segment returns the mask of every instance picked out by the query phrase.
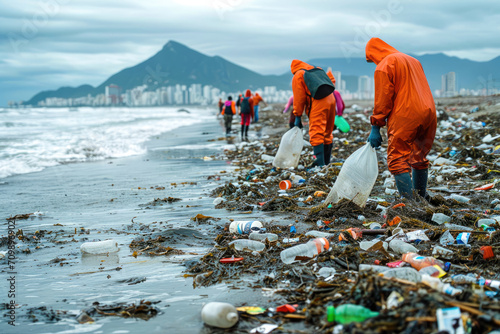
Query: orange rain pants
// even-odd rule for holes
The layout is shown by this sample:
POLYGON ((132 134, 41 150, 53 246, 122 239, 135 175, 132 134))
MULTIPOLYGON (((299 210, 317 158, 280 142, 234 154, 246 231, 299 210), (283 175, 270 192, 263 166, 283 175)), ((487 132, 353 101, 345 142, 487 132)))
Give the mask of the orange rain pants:
POLYGON ((317 146, 321 144, 331 144, 333 140, 333 133, 336 108, 336 103, 333 94, 319 100, 310 97, 310 92, 305 84, 303 76, 305 68, 307 70, 315 67, 299 60, 293 60, 291 66, 291 71, 294 75, 292 82, 294 113, 295 116, 302 116, 305 111, 309 119, 309 132, 310 142, 312 146, 317 146))
POLYGON ((394 175, 410 172, 411 168, 419 170, 428 168, 429 162, 426 157, 431 150, 435 136, 437 122, 435 104, 427 80, 420 62, 412 57, 400 52, 379 38, 372 38, 366 45, 366 58, 368 62, 373 62, 377 65, 374 76, 375 82, 375 98, 373 114, 371 118, 371 124, 381 127, 387 124, 388 142, 387 161, 389 171, 394 175))

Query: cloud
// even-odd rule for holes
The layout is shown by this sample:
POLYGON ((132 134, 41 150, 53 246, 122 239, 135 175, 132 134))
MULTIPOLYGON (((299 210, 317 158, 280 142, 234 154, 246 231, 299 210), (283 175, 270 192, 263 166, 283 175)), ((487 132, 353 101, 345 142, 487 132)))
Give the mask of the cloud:
POLYGON ((9 81, 9 87, 4 82, 0 84, 0 105, 5 105, 7 100, 28 99, 40 90, 87 83, 97 85, 121 69, 135 65, 156 53, 169 40, 175 40, 208 55, 219 55, 235 63, 264 74, 280 74, 288 70, 291 59, 304 59, 331 57, 364 57, 364 43, 375 34, 404 52, 416 54, 440 52, 476 60, 487 60, 500 54, 500 29, 497 23, 500 19, 500 2, 479 0, 471 3, 446 0, 438 1, 393 0, 381 1, 364 0, 345 2, 317 0, 307 2, 296 0, 175 0, 171 1, 151 0, 146 2, 137 0, 80 1, 70 0, 26 0, 22 2, 9 2, 0 12, 0 70, 9 81))

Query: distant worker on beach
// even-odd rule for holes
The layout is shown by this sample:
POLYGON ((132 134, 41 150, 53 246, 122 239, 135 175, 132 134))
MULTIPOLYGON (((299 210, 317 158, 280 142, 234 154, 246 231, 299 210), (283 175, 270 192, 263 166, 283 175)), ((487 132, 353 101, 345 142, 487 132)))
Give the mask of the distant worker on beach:
MULTIPOLYGON (((295 118, 296 118, 293 112, 293 94, 289 99, 283 111, 283 113, 287 113, 290 109, 289 125, 290 129, 294 127, 295 125, 295 118)), ((303 127, 301 122, 299 125, 300 129, 301 128, 303 127)))
POLYGON ((262 102, 266 105, 264 106, 267 107, 267 104, 260 95, 256 92, 254 96, 253 95, 254 111, 254 117, 253 122, 256 123, 259 119, 259 103, 262 102))
POLYGON ((223 104, 222 98, 220 98, 218 103, 219 109, 219 114, 222 114, 222 111, 224 103, 223 104))
POLYGON ((248 131, 251 121, 254 117, 254 105, 252 96, 251 91, 247 88, 245 95, 245 97, 241 99, 240 105, 240 109, 239 113, 241 116, 241 137, 247 139, 248 139, 248 131))
POLYGON ((293 60, 291 64, 291 71, 293 75, 292 83, 293 97, 293 112, 296 117, 295 122, 295 126, 301 126, 301 117, 304 112, 308 115, 309 121, 309 132, 310 142, 313 148, 316 159, 312 166, 324 166, 326 162, 330 162, 333 138, 332 132, 334 127, 335 103, 335 99, 333 94, 334 86, 330 79, 322 69, 308 64, 299 60, 293 60))
POLYGON ((382 140, 379 129, 387 124, 388 143, 387 156, 388 169, 395 177, 397 188, 401 196, 412 199, 414 189, 423 198, 429 197, 426 192, 429 162, 426 157, 430 151, 435 137, 437 120, 434 100, 422 67, 419 61, 412 57, 400 52, 379 38, 373 38, 368 41, 365 49, 367 62, 372 62, 377 65, 374 73, 375 85, 375 97, 373 113, 370 119, 372 127, 368 140, 372 147, 380 147, 382 140))
POLYGON ((236 105, 238 112, 240 111, 240 107, 241 101, 243 97, 242 94, 239 94, 239 95, 236 101, 236 105))
POLYGON ((226 130, 226 136, 229 136, 231 132, 231 127, 234 113, 235 115, 236 113, 236 108, 235 101, 232 100, 232 96, 228 96, 228 100, 226 101, 225 101, 221 114, 222 114, 224 118, 224 122, 226 130))

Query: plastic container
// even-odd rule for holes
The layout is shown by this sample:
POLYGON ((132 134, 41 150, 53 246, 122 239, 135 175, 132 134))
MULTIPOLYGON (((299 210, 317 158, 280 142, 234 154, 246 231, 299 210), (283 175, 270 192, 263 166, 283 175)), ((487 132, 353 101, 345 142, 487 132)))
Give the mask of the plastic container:
POLYGON ((230 245, 234 245, 235 249, 239 251, 247 250, 250 251, 255 251, 259 252, 265 249, 265 244, 261 242, 253 240, 243 239, 238 239, 228 244, 230 245))
POLYGON ((441 268, 445 268, 445 264, 441 261, 432 257, 429 257, 421 256, 415 253, 407 253, 403 255, 402 260, 408 263, 414 268, 418 270, 428 266, 437 265, 441 267, 441 268))
POLYGON ((445 246, 447 245, 454 244, 455 240, 453 236, 451 234, 449 230, 446 230, 442 235, 439 240, 440 244, 445 246))
POLYGON ((437 265, 432 265, 434 266, 430 266, 420 269, 419 272, 421 274, 425 274, 430 276, 433 277, 441 278, 442 276, 446 275, 446 272, 437 265))
POLYGON ((113 240, 107 240, 103 241, 91 242, 86 242, 81 245, 80 249, 82 253, 89 254, 102 254, 118 252, 119 250, 117 242, 113 240))
POLYGON ((386 272, 390 270, 391 270, 391 268, 386 266, 375 265, 363 264, 359 264, 358 269, 359 272, 363 271, 367 271, 371 270, 378 273, 386 272))
POLYGON ((313 258, 313 257, 322 252, 329 249, 329 241, 325 238, 316 238, 304 244, 302 244, 288 248, 282 251, 280 255, 282 260, 285 264, 289 264, 295 262, 297 256, 313 258))
POLYGON ((264 233, 252 232, 251 234, 250 232, 249 238, 250 240, 261 241, 267 240, 271 242, 278 240, 278 235, 277 235, 273 233, 264 233))
POLYGON ((452 283, 457 284, 476 284, 478 281, 478 279, 476 275, 471 273, 466 275, 462 274, 454 275, 450 277, 452 283))
POLYGON ((482 218, 484 219, 479 219, 476 223, 476 227, 480 227, 481 225, 485 225, 489 226, 496 223, 496 221, 495 219, 487 218, 482 218))
POLYGON ((291 189, 292 185, 292 182, 289 180, 281 180, 279 184, 279 188, 282 190, 286 190, 291 189))
POLYGON ((378 171, 377 156, 374 148, 368 143, 348 157, 344 163, 333 187, 325 200, 325 204, 332 202, 337 203, 340 199, 345 198, 351 200, 360 207, 364 207, 378 175, 378 171))
POLYGON ((350 127, 349 123, 341 116, 337 115, 336 114, 334 123, 335 125, 341 132, 346 133, 350 131, 350 127))
POLYGON ((214 327, 223 328, 229 328, 233 326, 237 323, 239 319, 238 312, 234 306, 228 303, 216 302, 210 302, 203 307, 201 313, 202 321, 206 324, 214 327))
POLYGON ((437 223, 438 224, 442 224, 448 222, 450 222, 451 219, 452 218, 442 213, 434 213, 431 219, 433 221, 437 223))
POLYGON ((302 177, 291 172, 290 179, 292 183, 292 184, 296 185, 301 184, 305 182, 305 178, 304 180, 303 177, 302 177))
POLYGON ((263 225, 260 221, 234 221, 230 223, 229 229, 230 233, 246 234, 250 234, 253 231, 257 231, 261 229, 263 225))
POLYGON ((418 249, 412 245, 398 239, 394 239, 389 242, 389 247, 395 252, 399 254, 411 253, 415 253, 418 252, 418 249))
MULTIPOLYGON (((375 240, 367 241, 361 241, 359 245, 361 249, 366 251, 367 250, 378 243, 378 242, 382 242, 380 239, 373 239, 375 240)), ((387 242, 383 242, 383 248, 387 251, 388 247, 388 243, 387 242)))
POLYGON ((310 236, 318 238, 332 238, 336 235, 333 233, 331 233, 314 230, 313 230, 306 232, 305 236, 310 236))
POLYGON ((379 312, 372 311, 369 309, 359 305, 349 304, 344 304, 335 308, 334 306, 327 306, 327 318, 328 322, 337 322, 343 324, 348 324, 354 322, 362 322, 370 318, 378 316, 379 312))
POLYGON ((419 283, 421 280, 421 274, 416 270, 412 268, 408 267, 403 267, 399 268, 393 268, 383 272, 384 277, 389 277, 389 278, 393 277, 395 278, 407 280, 412 282, 419 283))
POLYGON ((273 161, 273 166, 280 168, 286 168, 297 167, 299 162, 300 156, 303 146, 303 134, 301 129, 297 127, 293 127, 284 134, 282 138, 276 155, 273 161))
POLYGON ((468 203, 470 202, 470 198, 463 196, 455 194, 452 194, 448 197, 451 199, 453 199, 461 203, 468 203))
POLYGON ((450 230, 460 230, 471 231, 475 230, 473 228, 461 225, 453 224, 449 223, 445 223, 444 226, 446 228, 450 230))
POLYGON ((453 251, 439 246, 435 246, 432 253, 435 257, 439 257, 448 260, 452 258, 454 253, 453 251))

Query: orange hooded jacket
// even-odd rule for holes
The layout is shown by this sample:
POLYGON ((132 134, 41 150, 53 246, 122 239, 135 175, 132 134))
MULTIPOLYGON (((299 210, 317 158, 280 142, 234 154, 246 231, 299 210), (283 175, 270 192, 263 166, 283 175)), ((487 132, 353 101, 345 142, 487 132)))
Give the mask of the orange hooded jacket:
POLYGON ((301 117, 305 110, 308 114, 309 120, 309 132, 310 142, 313 147, 322 144, 331 144, 333 139, 332 133, 334 124, 335 110, 335 98, 332 94, 320 100, 310 97, 310 92, 305 83, 304 78, 304 70, 312 69, 315 67, 296 59, 291 62, 291 71, 294 75, 292 81, 294 115, 301 117))
POLYGON ((253 95, 253 100, 254 106, 260 105, 259 104, 260 102, 264 100, 263 99, 258 93, 255 93, 254 97, 253 95))
POLYGON ((367 61, 373 62, 377 65, 374 76, 375 82, 375 98, 373 114, 370 119, 372 125, 383 126, 387 124, 388 137, 388 166, 392 174, 398 174, 411 171, 411 167, 418 169, 427 169, 429 163, 426 157, 433 144, 436 128, 436 113, 434 100, 422 67, 419 61, 412 57, 400 52, 379 38, 372 38, 366 45, 366 57, 367 61))

